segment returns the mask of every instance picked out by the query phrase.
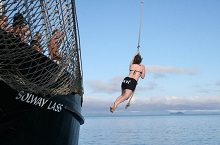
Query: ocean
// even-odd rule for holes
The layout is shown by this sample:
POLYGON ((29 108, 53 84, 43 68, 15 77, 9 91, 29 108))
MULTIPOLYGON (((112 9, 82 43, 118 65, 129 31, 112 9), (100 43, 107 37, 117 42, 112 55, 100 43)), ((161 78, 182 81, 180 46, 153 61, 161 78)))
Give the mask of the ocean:
POLYGON ((220 115, 170 115, 164 115, 160 116, 130 116, 90 117, 85 117, 85 124, 80 126, 79 145, 220 145, 220 115))

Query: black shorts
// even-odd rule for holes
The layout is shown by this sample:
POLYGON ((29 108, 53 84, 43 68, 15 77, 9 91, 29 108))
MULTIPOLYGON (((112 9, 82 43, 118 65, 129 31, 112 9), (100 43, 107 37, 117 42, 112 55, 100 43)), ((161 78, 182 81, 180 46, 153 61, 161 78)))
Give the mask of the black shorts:
POLYGON ((136 87, 137 83, 137 82, 134 78, 126 77, 125 77, 121 85, 122 89, 125 90, 123 89, 128 89, 134 91, 136 87))

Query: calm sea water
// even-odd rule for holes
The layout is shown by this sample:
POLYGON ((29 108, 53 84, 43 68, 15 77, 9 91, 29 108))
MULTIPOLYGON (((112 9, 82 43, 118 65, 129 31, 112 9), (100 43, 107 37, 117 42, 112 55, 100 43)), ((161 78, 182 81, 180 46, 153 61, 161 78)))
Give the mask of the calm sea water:
POLYGON ((181 116, 137 116, 97 117, 85 117, 85 124, 82 125, 80 129, 79 145, 220 145, 220 115, 185 115, 181 116))

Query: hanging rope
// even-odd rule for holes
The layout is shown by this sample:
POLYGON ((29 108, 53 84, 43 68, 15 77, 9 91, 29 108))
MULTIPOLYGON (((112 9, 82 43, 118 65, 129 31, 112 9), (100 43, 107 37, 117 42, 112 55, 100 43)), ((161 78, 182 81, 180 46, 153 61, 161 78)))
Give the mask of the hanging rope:
MULTIPOLYGON (((140 17, 140 22, 139 33, 138 42, 137 51, 139 51, 140 45, 140 37, 141 33, 142 21, 142 14, 144 2, 144 0, 142 0, 141 3, 140 17)), ((128 102, 125 107, 126 110, 130 105, 131 100, 134 94, 134 91, 130 98, 128 102)))
POLYGON ((140 45, 140 37, 141 33, 142 21, 142 14, 144 2, 144 0, 142 0, 141 3, 140 17, 140 24, 139 31, 138 42, 137 51, 139 51, 140 45))
POLYGON ((125 109, 127 109, 130 105, 131 100, 134 94, 134 92, 133 92, 130 98, 128 103, 126 104, 125 109))

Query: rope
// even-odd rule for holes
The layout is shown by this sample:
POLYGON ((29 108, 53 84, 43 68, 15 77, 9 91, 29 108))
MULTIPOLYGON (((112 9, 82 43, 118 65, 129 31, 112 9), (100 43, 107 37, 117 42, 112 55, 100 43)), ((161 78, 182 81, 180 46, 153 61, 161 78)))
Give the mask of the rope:
MULTIPOLYGON (((141 3, 140 17, 140 22, 139 33, 138 42, 137 51, 139 51, 140 45, 140 37, 141 33, 142 21, 142 14, 144 2, 144 0, 142 0, 141 3)), ((130 105, 131 100, 134 94, 134 91, 130 98, 128 102, 125 107, 126 110, 130 105)))
POLYGON ((130 105, 131 100, 134 94, 134 92, 133 92, 130 98, 128 103, 126 104, 125 109, 127 109, 130 105))
POLYGON ((140 25, 139 30, 138 43, 137 49, 139 52, 140 44, 140 37, 141 33, 142 21, 142 14, 144 2, 144 0, 142 0, 141 3, 140 17, 140 25))

